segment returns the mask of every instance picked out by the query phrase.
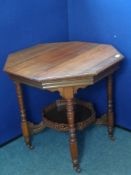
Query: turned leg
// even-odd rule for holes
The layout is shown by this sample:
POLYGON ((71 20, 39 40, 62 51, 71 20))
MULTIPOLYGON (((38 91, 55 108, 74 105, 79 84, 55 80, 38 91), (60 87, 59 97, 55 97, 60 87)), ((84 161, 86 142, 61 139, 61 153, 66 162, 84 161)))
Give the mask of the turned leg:
POLYGON ((69 126, 70 140, 70 148, 72 160, 73 165, 74 169, 78 172, 80 171, 80 169, 78 161, 78 151, 77 144, 76 133, 74 121, 74 113, 73 104, 73 100, 71 99, 67 99, 67 117, 69 126))
POLYGON ((114 118, 113 103, 113 81, 112 76, 111 74, 108 78, 107 88, 108 100, 108 112, 107 116, 108 126, 108 133, 110 138, 113 139, 113 134, 114 122, 114 118))
POLYGON ((17 94, 19 107, 21 115, 21 123, 22 131, 26 145, 31 149, 32 149, 32 147, 31 143, 29 130, 26 117, 26 113, 25 111, 23 97, 21 85, 18 83, 16 83, 16 92, 17 94))
POLYGON ((69 129, 69 139, 70 149, 72 161, 74 169, 78 172, 80 172, 80 169, 78 159, 78 152, 77 141, 76 134, 74 112, 73 103, 74 91, 73 87, 67 87, 65 88, 60 88, 59 91, 62 97, 66 100, 67 116, 68 123, 69 129))

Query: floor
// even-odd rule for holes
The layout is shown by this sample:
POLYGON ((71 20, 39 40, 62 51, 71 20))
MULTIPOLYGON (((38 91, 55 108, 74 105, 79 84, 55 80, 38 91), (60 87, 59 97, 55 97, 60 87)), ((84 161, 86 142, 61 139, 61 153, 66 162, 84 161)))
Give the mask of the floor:
MULTIPOLYGON (((71 162, 70 158, 68 142, 68 133, 62 133, 49 129, 45 129, 43 132, 33 137, 33 145, 35 145, 35 150, 29 150, 25 145, 23 141, 23 136, 18 139, 5 146, 0 149, 0 175, 76 175, 77 173, 73 171, 71 162)), ((107 135, 107 131, 106 127, 102 126, 91 126, 85 130, 78 133, 79 147, 79 153, 81 168, 81 175, 131 175, 131 133, 121 129, 117 128, 115 130, 115 135, 116 139, 114 142, 110 140, 107 135)))

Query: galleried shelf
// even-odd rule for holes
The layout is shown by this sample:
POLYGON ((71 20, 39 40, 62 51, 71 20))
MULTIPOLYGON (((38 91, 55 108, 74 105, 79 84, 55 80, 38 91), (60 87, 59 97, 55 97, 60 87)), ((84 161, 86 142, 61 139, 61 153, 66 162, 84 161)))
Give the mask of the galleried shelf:
MULTIPOLYGON (((64 100, 57 100, 56 103, 50 105, 46 108, 45 108, 43 112, 44 114, 43 123, 45 127, 47 127, 55 129, 59 131, 69 131, 68 120, 67 121, 66 110, 66 101, 64 100)), ((81 130, 85 128, 91 124, 95 122, 96 118, 96 116, 94 108, 92 104, 91 103, 77 100, 74 100, 73 102, 74 108, 75 122, 75 126, 77 130, 81 130)))

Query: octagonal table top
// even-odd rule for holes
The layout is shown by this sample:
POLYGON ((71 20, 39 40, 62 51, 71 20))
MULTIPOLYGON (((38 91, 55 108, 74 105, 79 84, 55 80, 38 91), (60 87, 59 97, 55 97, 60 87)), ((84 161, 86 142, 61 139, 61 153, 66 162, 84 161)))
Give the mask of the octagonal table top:
POLYGON ((14 80, 20 80, 24 83, 30 84, 30 82, 34 83, 42 83, 42 87, 53 83, 57 84, 62 84, 61 81, 63 81, 63 83, 68 82, 72 83, 72 81, 77 81, 77 80, 81 82, 92 81, 92 83, 100 79, 113 72, 117 69, 120 62, 123 58, 123 55, 111 45, 93 43, 85 42, 59 42, 57 43, 39 44, 30 48, 25 49, 14 53, 11 53, 8 57, 4 69, 14 80))

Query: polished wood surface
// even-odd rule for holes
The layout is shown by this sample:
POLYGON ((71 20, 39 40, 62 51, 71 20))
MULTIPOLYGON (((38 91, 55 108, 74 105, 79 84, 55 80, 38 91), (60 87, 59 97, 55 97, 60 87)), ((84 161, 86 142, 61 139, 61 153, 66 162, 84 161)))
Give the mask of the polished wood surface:
POLYGON ((118 63, 122 60, 123 56, 114 48, 110 45, 82 42, 66 42, 64 43, 59 43, 41 44, 25 50, 14 53, 8 56, 8 59, 5 66, 4 70, 9 73, 12 79, 34 86, 45 89, 69 86, 69 85, 74 86, 79 85, 92 84, 106 76, 114 71, 118 68, 118 63))
POLYGON ((78 151, 75 122, 73 103, 74 94, 76 93, 79 88, 83 88, 93 84, 103 78, 108 77, 107 91, 108 101, 108 116, 107 114, 108 122, 108 126, 109 136, 111 136, 112 138, 113 132, 114 116, 112 96, 113 95, 112 82, 112 75, 119 67, 119 63, 123 60, 123 55, 116 50, 113 46, 109 45, 93 43, 81 42, 62 42, 64 43, 59 43, 41 44, 9 55, 6 63, 4 69, 9 75, 14 82, 15 80, 20 111, 21 113, 22 126, 23 130, 23 135, 25 139, 26 144, 30 146, 30 135, 28 127, 22 94, 21 84, 25 83, 24 84, 32 86, 43 89, 47 89, 51 91, 59 91, 60 94, 66 101, 67 117, 69 129, 69 138, 70 150, 74 169, 78 172, 80 171, 78 157, 78 151))
POLYGON ((113 102, 113 78, 111 74, 110 76, 108 76, 107 86, 107 90, 108 104, 108 111, 107 115, 108 123, 108 129, 109 135, 111 138, 112 140, 113 138, 113 133, 114 121, 114 117, 113 102))
POLYGON ((21 125, 22 131, 25 141, 25 142, 29 148, 32 148, 30 137, 29 127, 28 126, 26 114, 24 104, 22 89, 20 84, 18 83, 16 83, 16 91, 18 99, 19 107, 21 115, 21 125))

